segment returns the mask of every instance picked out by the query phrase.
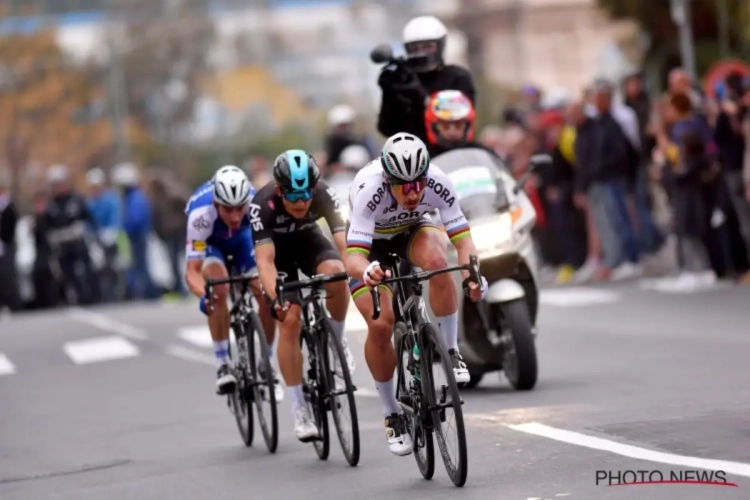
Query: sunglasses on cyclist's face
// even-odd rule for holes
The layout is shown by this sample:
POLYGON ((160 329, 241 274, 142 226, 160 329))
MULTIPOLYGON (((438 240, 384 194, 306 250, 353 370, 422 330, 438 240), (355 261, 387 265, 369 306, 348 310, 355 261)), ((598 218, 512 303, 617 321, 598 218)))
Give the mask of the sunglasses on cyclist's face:
POLYGON ((417 194, 421 193, 426 187, 426 180, 424 179, 414 181, 402 183, 391 181, 391 186, 394 193, 397 194, 408 195, 409 193, 414 192, 417 194))
POLYGON ((309 201, 313 196, 313 190, 307 190, 305 191, 283 191, 282 195, 288 202, 295 203, 299 201, 309 201))

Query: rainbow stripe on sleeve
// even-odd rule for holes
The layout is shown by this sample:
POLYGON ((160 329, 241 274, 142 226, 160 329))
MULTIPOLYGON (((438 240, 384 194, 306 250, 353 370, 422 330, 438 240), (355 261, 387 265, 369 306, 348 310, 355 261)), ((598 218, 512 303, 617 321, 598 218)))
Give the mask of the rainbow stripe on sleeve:
POLYGON ((360 240, 353 240, 349 239, 351 240, 347 240, 347 253, 354 253, 356 252, 364 254, 366 256, 370 254, 372 244, 371 242, 360 240))
POLYGON ((446 230, 450 240, 452 243, 456 241, 465 237, 470 236, 470 228, 468 222, 463 224, 446 230))
MULTIPOLYGON (((371 290, 365 284, 363 280, 351 282, 349 286, 351 295, 353 300, 366 293, 371 290)), ((378 285, 379 290, 385 290, 392 297, 392 291, 390 287, 386 285, 378 285)))

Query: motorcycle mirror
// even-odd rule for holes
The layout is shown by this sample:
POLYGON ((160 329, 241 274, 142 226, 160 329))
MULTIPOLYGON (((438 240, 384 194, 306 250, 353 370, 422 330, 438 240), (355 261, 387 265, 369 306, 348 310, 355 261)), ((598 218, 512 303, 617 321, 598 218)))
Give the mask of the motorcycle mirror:
POLYGON ((387 63, 393 59, 393 51, 391 46, 385 43, 381 43, 372 50, 370 54, 370 58, 374 63, 379 64, 387 63))

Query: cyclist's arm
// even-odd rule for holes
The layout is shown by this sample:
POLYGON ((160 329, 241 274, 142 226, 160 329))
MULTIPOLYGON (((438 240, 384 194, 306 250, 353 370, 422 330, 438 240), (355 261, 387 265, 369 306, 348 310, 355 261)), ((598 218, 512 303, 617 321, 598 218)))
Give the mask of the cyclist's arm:
POLYGON ((345 262, 346 270, 352 279, 357 281, 361 281, 365 270, 369 264, 368 256, 370 252, 375 226, 375 221, 364 216, 361 211, 352 216, 346 238, 346 257, 345 262))
POLYGON ((259 275, 260 280, 264 290, 273 301, 276 297, 275 290, 277 271, 275 264, 275 246, 273 240, 273 227, 275 223, 273 210, 261 199, 254 200, 250 205, 249 211, 252 228, 252 235, 259 275))
POLYGON ((204 297, 205 289, 205 280, 202 274, 202 270, 203 262, 206 256, 207 241, 210 236, 214 221, 208 209, 197 209, 189 213, 187 227, 186 258, 185 281, 193 294, 200 298, 204 297))
POLYGON ((319 185, 319 191, 321 207, 321 212, 327 223, 333 236, 334 241, 343 260, 347 254, 346 235, 346 224, 341 211, 341 202, 332 188, 321 182, 319 185))

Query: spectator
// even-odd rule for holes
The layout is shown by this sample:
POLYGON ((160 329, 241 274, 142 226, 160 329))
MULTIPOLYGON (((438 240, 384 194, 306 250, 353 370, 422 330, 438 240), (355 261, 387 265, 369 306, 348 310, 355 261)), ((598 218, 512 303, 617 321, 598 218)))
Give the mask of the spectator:
POLYGON ((716 277, 710 269, 709 254, 703 242, 707 236, 712 211, 712 207, 707 204, 703 194, 704 185, 712 175, 707 146, 710 135, 703 122, 694 115, 690 98, 685 94, 671 94, 665 119, 672 124, 670 132, 664 124, 657 133, 658 146, 664 160, 664 177, 670 180, 672 188, 673 229, 678 239, 678 264, 682 273, 679 280, 689 286, 706 281, 711 283, 716 277))
POLYGON ((4 306, 13 311, 19 311, 22 307, 22 300, 19 293, 16 265, 16 227, 18 219, 18 213, 10 194, 11 180, 9 175, 2 173, 0 177, 0 307, 4 306))
POLYGON ((182 262, 185 246, 185 232, 186 222, 185 209, 189 196, 179 194, 174 186, 168 185, 165 180, 157 177, 152 180, 151 191, 154 202, 154 230, 158 237, 164 242, 169 259, 173 278, 173 287, 172 291, 180 295, 186 295, 186 289, 183 281, 182 262))
POLYGON ((248 162, 246 170, 249 177, 254 187, 258 189, 268 183, 273 179, 271 172, 271 169, 267 161, 264 157, 257 155, 253 155, 248 162))
POLYGON ((608 82, 599 81, 595 88, 595 104, 598 115, 592 119, 592 127, 587 136, 576 138, 583 143, 575 148, 582 153, 579 159, 578 192, 586 195, 586 204, 591 213, 601 239, 604 252, 603 259, 603 266, 597 273, 597 280, 619 279, 640 274, 638 243, 627 205, 627 194, 631 183, 633 167, 633 148, 629 137, 616 117, 612 106, 613 86, 608 82), (616 273, 612 272, 621 265, 616 273))
POLYGON ((679 67, 671 70, 668 76, 668 94, 684 94, 688 96, 691 102, 693 108, 699 115, 703 111, 706 103, 704 97, 695 87, 691 77, 685 69, 679 67))
MULTIPOLYGON (((741 75, 731 75, 726 79, 725 86, 727 91, 721 103, 714 134, 726 184, 729 198, 735 211, 740 232, 750 260, 750 203, 746 196, 746 187, 743 177, 743 169, 747 146, 743 126, 750 115, 749 108, 744 103, 746 93, 741 75)), ((744 282, 750 282, 750 272, 743 277, 744 282)))
MULTIPOLYGON (((106 263, 101 273, 105 273, 116 268, 118 255, 118 239, 121 228, 121 210, 119 196, 112 190, 106 188, 105 175, 101 169, 96 168, 89 171, 86 178, 91 192, 88 201, 89 209, 96 223, 98 240, 102 247, 106 263)), ((115 285, 102 279, 102 300, 110 301, 115 299, 115 285)))
POLYGON ((122 193, 123 219, 122 225, 128 237, 131 251, 131 262, 128 271, 128 287, 131 298, 137 299, 148 298, 156 298, 158 294, 150 273, 148 261, 148 240, 152 227, 152 210, 150 202, 143 190, 139 186, 139 172, 134 164, 128 162, 116 165, 113 170, 113 183, 120 188, 122 193))
POLYGON ((33 195, 32 204, 33 223, 32 223, 35 246, 35 258, 32 273, 32 279, 34 290, 33 308, 43 309, 56 307, 61 297, 61 284, 63 280, 57 260, 53 260, 53 253, 47 237, 49 233, 48 220, 46 216, 48 205, 48 193, 40 190, 33 195))
POLYGON ((349 147, 355 145, 364 146, 367 150, 368 156, 372 157, 376 154, 372 144, 369 144, 366 138, 362 137, 355 132, 355 123, 356 113, 349 105, 338 105, 331 108, 328 114, 328 121, 329 131, 325 138, 325 150, 330 166, 335 167, 340 161, 340 157, 343 151, 349 147))

